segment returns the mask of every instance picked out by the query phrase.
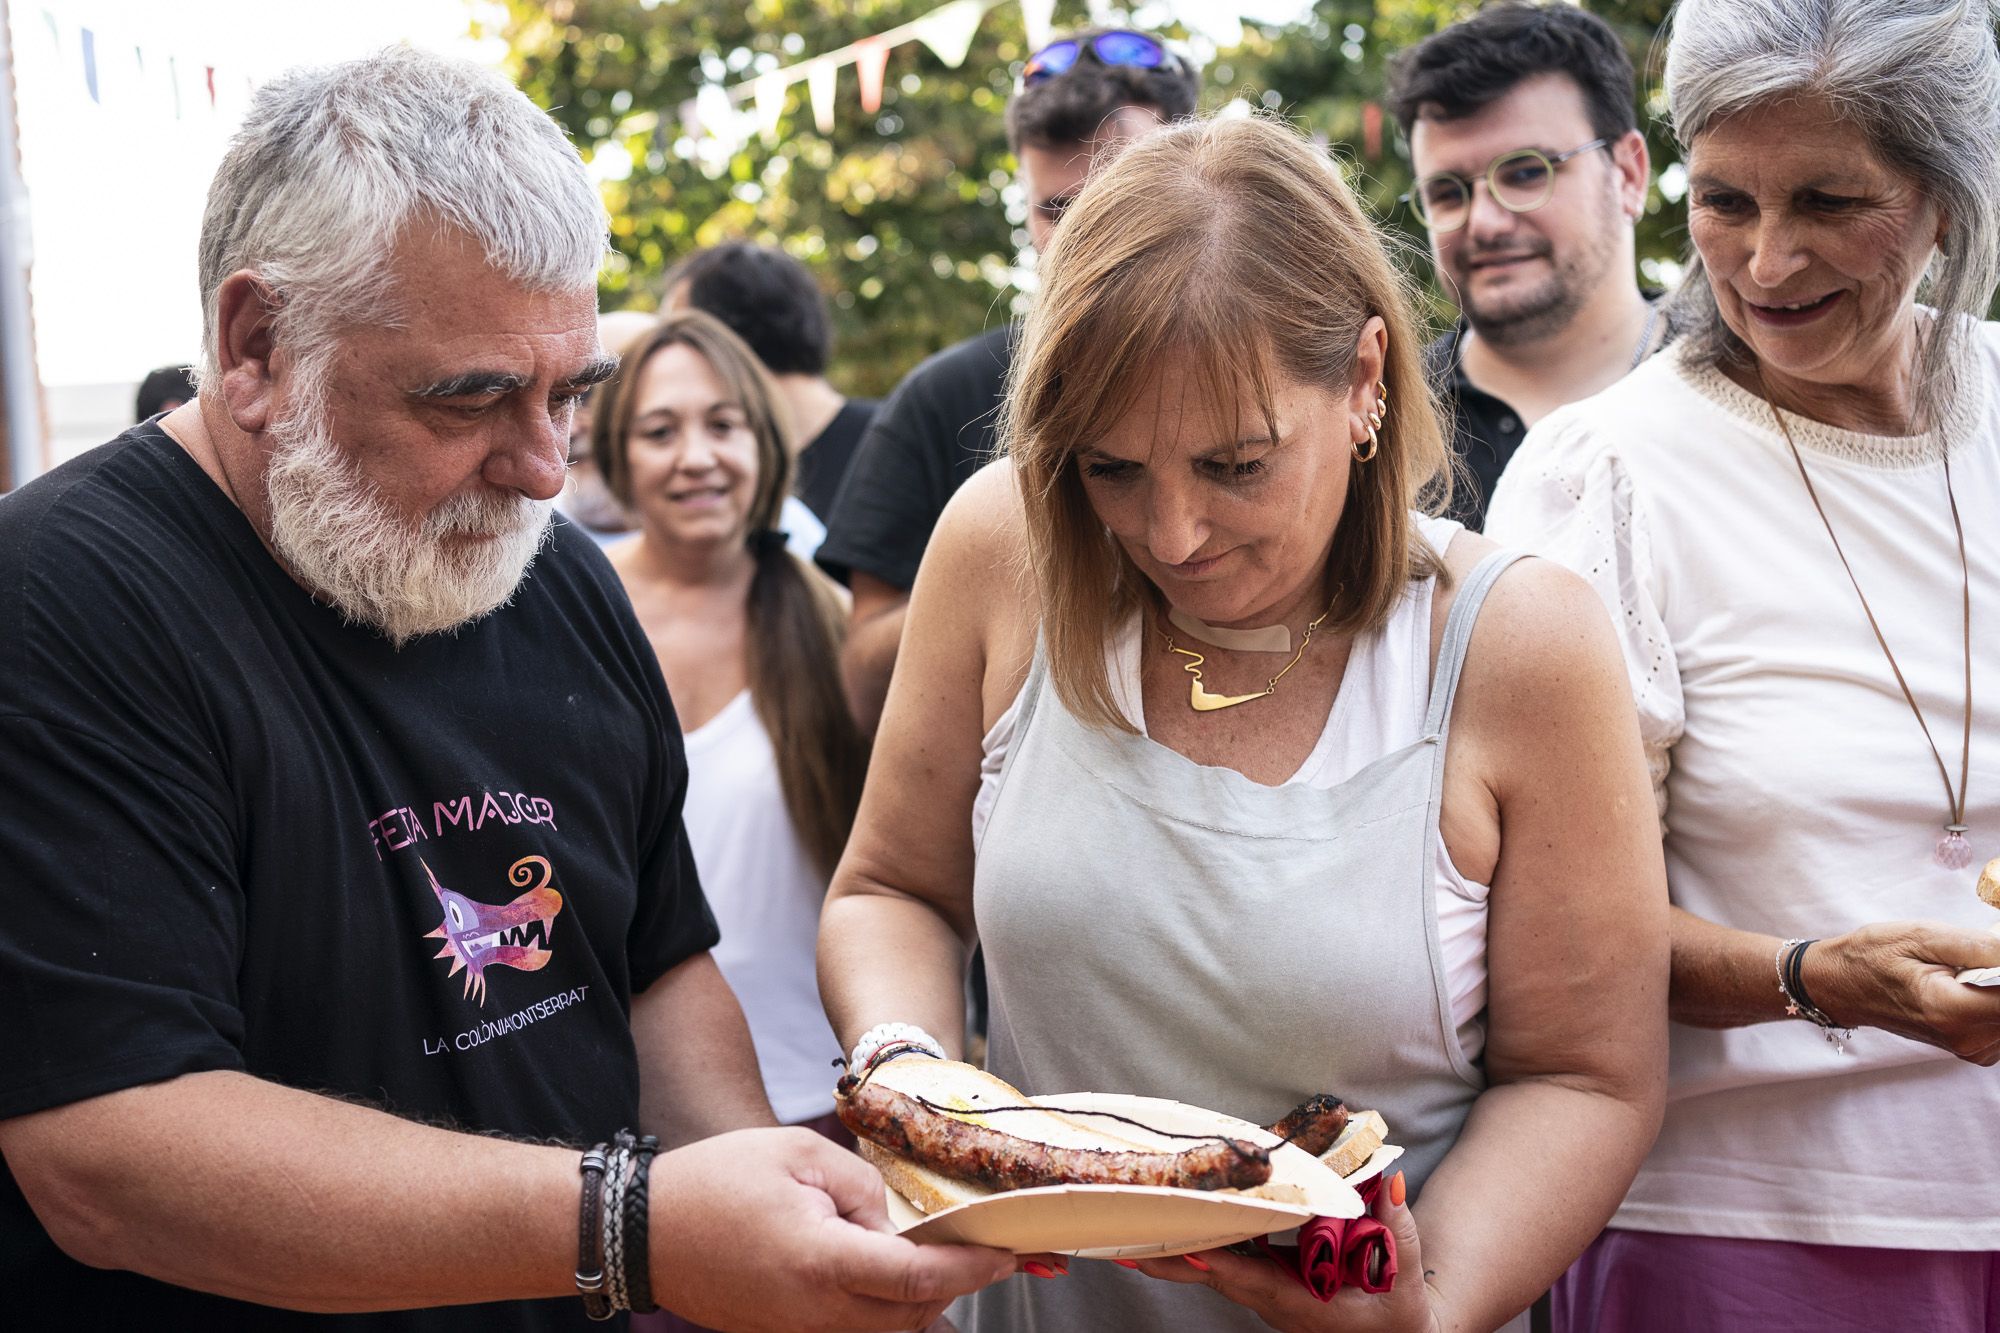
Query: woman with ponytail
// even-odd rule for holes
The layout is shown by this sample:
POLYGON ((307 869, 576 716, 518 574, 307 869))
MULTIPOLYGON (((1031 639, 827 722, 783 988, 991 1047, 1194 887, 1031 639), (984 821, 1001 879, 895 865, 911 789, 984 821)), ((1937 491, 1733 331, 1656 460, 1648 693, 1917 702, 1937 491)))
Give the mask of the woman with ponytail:
POLYGON ((777 521, 791 485, 791 464, 769 376, 746 345, 714 317, 687 311, 665 318, 628 353, 593 422, 593 447, 609 488, 637 519, 639 536, 609 553, 656 652, 683 729, 690 773, 685 822, 703 885, 723 932, 714 955, 749 1019, 769 1097, 779 1120, 843 1136, 832 1116, 832 1064, 841 1052, 818 1000, 814 951, 821 900, 854 818, 865 768, 865 749, 843 702, 837 658, 846 613, 835 585, 787 552, 777 521))

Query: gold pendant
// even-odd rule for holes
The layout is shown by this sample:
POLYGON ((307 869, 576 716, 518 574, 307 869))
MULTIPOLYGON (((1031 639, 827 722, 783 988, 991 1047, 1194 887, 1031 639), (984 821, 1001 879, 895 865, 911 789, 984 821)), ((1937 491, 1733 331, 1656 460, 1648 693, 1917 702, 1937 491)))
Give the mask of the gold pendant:
POLYGON ((1200 712, 1215 711, 1266 697, 1272 692, 1267 690, 1232 696, 1214 694, 1206 690, 1200 680, 1191 681, 1190 703, 1193 709, 1200 712))
POLYGON ((1190 705, 1197 712, 1216 711, 1265 697, 1274 691, 1270 688, 1256 692, 1232 696, 1216 694, 1205 690, 1200 669, 1205 661, 1204 655, 1174 646, 1169 638, 1168 647, 1170 652, 1189 659, 1182 667, 1192 677, 1190 689, 1190 705))
POLYGON ((1206 656, 1195 651, 1179 648, 1169 632, 1163 634, 1166 649, 1171 654, 1186 658, 1182 668, 1192 677, 1190 692, 1190 706, 1197 712, 1215 711, 1232 707, 1272 695, 1281 679, 1298 665, 1311 641, 1314 633, 1332 612, 1331 604, 1328 609, 1306 626, 1297 651, 1291 660, 1271 679, 1264 690, 1233 696, 1213 694, 1205 689, 1201 671, 1206 656))

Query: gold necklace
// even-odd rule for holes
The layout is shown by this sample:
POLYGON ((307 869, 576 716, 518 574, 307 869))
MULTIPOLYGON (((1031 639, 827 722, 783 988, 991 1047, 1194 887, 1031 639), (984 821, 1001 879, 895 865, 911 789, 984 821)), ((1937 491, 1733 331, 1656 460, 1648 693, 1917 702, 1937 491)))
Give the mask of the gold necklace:
POLYGON ((1177 647, 1170 631, 1163 631, 1167 652, 1189 659, 1182 667, 1192 678, 1190 689, 1190 706, 1197 712, 1216 711, 1267 697, 1274 693, 1279 681, 1299 663, 1312 639, 1314 632, 1330 615, 1333 608, 1330 604, 1327 610, 1305 627, 1299 647, 1293 658, 1269 681, 1263 690, 1239 695, 1218 695, 1205 690, 1201 668, 1205 661, 1203 654, 1177 647))
POLYGON ((1965 823, 1973 701, 1970 622, 1969 570, 1960 515, 1951 483, 1948 439, 1944 444, 1943 472, 1961 563, 1965 686, 1961 770, 1956 790, 1923 714, 1870 607, 1826 513, 1791 432, 1758 367, 1759 387, 1789 448, 1800 475, 1895 678, 1924 735, 1938 768, 1947 795, 1945 830, 1934 848, 1933 861, 1944 869, 1961 870, 1970 864, 1974 856, 1965 836, 1969 830, 1965 823))

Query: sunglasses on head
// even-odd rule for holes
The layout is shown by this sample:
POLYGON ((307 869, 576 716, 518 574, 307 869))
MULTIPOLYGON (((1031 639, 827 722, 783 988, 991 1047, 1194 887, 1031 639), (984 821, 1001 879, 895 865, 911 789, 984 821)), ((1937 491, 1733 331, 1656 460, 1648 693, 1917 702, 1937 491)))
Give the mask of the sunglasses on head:
POLYGON ((1086 41, 1068 38, 1054 42, 1031 55, 1020 75, 1024 87, 1066 74, 1087 54, 1104 66, 1176 70, 1180 69, 1180 62, 1160 41, 1146 34, 1129 30, 1114 30, 1097 34, 1086 41))

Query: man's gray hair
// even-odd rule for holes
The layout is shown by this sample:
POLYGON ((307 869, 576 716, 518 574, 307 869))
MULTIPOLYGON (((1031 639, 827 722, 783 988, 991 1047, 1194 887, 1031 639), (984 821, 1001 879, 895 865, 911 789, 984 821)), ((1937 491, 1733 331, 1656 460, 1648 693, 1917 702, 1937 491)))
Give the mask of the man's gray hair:
MULTIPOLYGON (((1988 308, 2000 275, 2000 58, 1993 28, 2000 0, 1681 0, 1673 12, 1664 79, 1676 135, 1684 148, 1717 121, 1752 108, 1794 97, 1823 98, 1864 135, 1881 161, 1910 179, 1946 217, 1950 225, 1929 271, 1923 297, 1942 314, 1934 334, 1925 341, 1916 384, 1919 405, 1932 423, 1942 422, 1951 369, 1988 308)), ((1720 319, 1707 276, 1695 254, 1677 301, 1681 332, 1696 359, 1712 364, 1747 354, 1720 319)))
POLYGON ((218 375, 218 291, 232 272, 254 271, 274 290, 281 304, 274 333, 302 363, 306 385, 318 378, 339 328, 397 318, 388 262, 405 228, 420 220, 464 232, 499 272, 533 290, 591 285, 604 254, 607 236, 605 211, 576 150, 556 123, 499 74, 469 62, 396 46, 369 57, 326 67, 290 71, 260 88, 209 189, 200 244, 199 273, 204 309, 202 377, 218 375))

